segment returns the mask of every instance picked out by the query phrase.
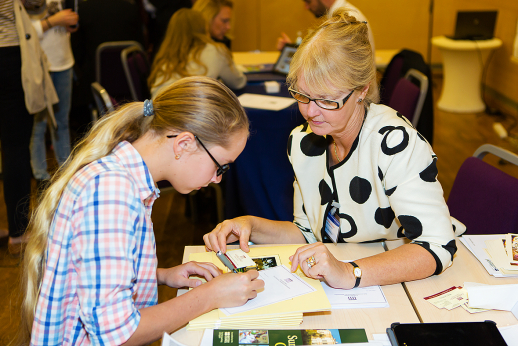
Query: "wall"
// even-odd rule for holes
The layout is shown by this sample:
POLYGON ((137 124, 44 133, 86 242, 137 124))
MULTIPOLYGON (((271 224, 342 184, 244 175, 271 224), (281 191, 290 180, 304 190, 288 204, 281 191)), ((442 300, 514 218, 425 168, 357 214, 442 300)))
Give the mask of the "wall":
MULTIPOLYGON (((518 0, 433 0, 433 36, 453 34, 457 10, 468 10, 495 9, 499 11, 495 36, 503 40, 503 46, 495 52, 489 64, 485 81, 489 92, 499 108, 506 107, 513 112, 518 112, 518 63, 511 60, 518 15, 518 0)), ((366 15, 372 28, 377 49, 398 49, 407 48, 420 52, 427 62, 430 55, 433 66, 442 63, 440 52, 433 46, 430 53, 428 40, 429 34, 430 15, 429 11, 431 0, 353 0, 352 3, 366 15)), ((235 0, 233 51, 274 50, 277 38, 283 30, 294 40, 298 30, 304 31, 316 21, 313 15, 305 9, 303 0, 235 0)))

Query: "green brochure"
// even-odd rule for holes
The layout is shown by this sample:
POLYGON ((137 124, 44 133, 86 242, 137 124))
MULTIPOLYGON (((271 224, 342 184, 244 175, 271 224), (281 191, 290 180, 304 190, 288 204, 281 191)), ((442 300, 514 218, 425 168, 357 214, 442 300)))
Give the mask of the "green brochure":
POLYGON ((258 345, 281 346, 321 345, 343 344, 346 343, 357 343, 368 342, 367 336, 364 329, 321 329, 291 330, 273 330, 235 329, 229 330, 219 329, 215 329, 213 336, 213 346, 220 346, 258 345))

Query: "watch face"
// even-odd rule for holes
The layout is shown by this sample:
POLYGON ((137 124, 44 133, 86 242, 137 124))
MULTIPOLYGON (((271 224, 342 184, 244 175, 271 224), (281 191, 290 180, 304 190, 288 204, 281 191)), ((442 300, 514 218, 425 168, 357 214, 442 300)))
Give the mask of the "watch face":
POLYGON ((354 271, 353 272, 355 277, 361 277, 362 273, 361 269, 359 268, 354 268, 354 271))

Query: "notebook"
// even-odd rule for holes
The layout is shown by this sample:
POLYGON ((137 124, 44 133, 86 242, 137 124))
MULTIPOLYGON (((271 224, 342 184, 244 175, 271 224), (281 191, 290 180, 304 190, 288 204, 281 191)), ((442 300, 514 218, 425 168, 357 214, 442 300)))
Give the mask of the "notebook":
POLYGON ((455 32, 454 36, 449 38, 456 40, 487 40, 493 38, 497 15, 496 9, 491 11, 459 11, 457 14, 455 32))
POLYGON ((257 69, 251 68, 249 73, 245 72, 248 81, 265 81, 272 80, 285 81, 288 73, 291 60, 297 49, 297 46, 292 44, 286 44, 280 54, 275 64, 271 65, 263 65, 258 72, 257 69))

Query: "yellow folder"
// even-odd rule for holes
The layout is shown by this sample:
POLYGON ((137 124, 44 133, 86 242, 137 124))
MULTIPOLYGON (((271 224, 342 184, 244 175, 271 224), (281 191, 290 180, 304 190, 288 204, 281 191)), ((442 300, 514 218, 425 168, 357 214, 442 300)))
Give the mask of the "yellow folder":
MULTIPOLYGON (((331 306, 327 297, 319 281, 305 276, 299 267, 295 273, 317 290, 314 292, 310 293, 266 306, 244 312, 230 315, 228 316, 218 309, 212 311, 198 317, 190 322, 187 328, 188 330, 206 328, 220 328, 227 325, 248 327, 254 325, 264 327, 280 325, 299 325, 302 321, 300 317, 302 313, 321 311, 329 311, 331 306)), ((292 256, 300 245, 286 245, 282 246, 262 247, 251 247, 249 254, 250 258, 265 257, 274 257, 278 265, 285 264, 288 268, 292 266, 289 257, 292 256)), ((203 253, 192 253, 189 257, 189 261, 209 262, 213 263, 225 272, 226 268, 217 257, 214 252, 207 252, 203 253)))

